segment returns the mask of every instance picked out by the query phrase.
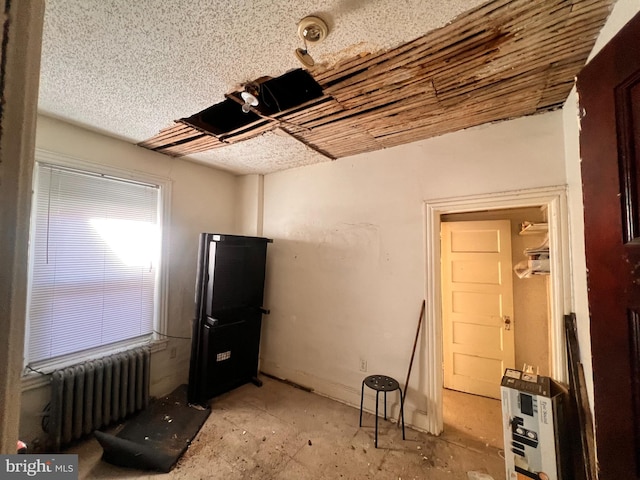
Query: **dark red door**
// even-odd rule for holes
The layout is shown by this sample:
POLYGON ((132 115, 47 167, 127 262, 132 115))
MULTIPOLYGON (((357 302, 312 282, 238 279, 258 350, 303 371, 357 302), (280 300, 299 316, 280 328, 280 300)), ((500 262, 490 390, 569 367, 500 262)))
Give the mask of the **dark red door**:
POLYGON ((578 90, 582 120, 580 140, 584 197, 585 234, 595 400, 594 404, 599 478, 605 480, 639 479, 640 423, 640 204, 638 196, 640 183, 640 15, 635 16, 585 68, 578 77, 578 90))

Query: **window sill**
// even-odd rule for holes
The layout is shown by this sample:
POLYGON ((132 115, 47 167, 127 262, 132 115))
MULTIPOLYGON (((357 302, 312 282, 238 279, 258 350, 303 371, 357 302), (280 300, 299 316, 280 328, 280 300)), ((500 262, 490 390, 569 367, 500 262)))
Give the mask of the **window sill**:
MULTIPOLYGON (((22 374, 22 378, 21 391, 24 392, 40 388, 49 384, 51 379, 51 374, 55 371, 71 365, 71 364, 62 366, 43 369, 43 373, 30 372, 22 374)), ((158 339, 147 343, 150 347, 151 354, 165 350, 168 344, 168 339, 158 339)), ((99 354, 92 356, 88 356, 83 360, 79 362, 74 362, 73 364, 83 363, 82 362, 104 357, 117 352, 118 351, 112 351, 113 352, 99 354)), ((136 347, 136 345, 127 346, 127 350, 136 347)), ((138 347, 145 344, 137 345, 138 347)))

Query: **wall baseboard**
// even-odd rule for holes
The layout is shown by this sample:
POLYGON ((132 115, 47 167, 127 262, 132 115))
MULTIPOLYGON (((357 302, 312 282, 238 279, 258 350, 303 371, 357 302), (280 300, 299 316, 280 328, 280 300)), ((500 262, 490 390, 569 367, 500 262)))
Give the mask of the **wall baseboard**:
MULTIPOLYGON (((314 393, 355 408, 354 415, 354 423, 359 421, 358 412, 360 407, 361 379, 356 386, 349 386, 301 371, 288 368, 262 358, 260 364, 262 373, 280 380, 298 385, 306 390, 310 390, 314 393)), ((405 425, 419 431, 428 433, 427 413, 417 409, 410 403, 406 403, 404 411, 405 425)), ((400 410, 400 398, 397 392, 391 392, 388 398, 388 417, 397 421, 400 410)), ((373 390, 365 387, 363 409, 369 413, 375 413, 375 394, 373 390)), ((380 398, 380 408, 382 408, 382 398, 380 398)), ((363 378, 367 375, 363 374, 363 378)))

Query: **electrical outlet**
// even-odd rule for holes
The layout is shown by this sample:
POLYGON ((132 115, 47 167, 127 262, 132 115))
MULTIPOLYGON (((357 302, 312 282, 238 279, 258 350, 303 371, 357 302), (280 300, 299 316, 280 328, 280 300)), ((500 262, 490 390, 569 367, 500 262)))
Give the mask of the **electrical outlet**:
POLYGON ((174 347, 170 350, 170 358, 172 359, 176 358, 177 354, 177 349, 178 348, 174 347))
POLYGON ((365 372, 367 371, 367 363, 366 359, 362 359, 361 357, 360 362, 360 371, 365 372))

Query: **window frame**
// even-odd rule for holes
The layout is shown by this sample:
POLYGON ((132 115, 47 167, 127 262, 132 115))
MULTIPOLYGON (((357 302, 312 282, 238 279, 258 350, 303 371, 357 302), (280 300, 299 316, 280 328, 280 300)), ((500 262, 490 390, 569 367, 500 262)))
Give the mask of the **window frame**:
POLYGON ((96 163, 41 149, 36 149, 32 183, 32 202, 29 238, 28 283, 23 362, 23 380, 33 379, 30 385, 23 383, 23 389, 36 386, 40 383, 37 377, 44 378, 41 374, 48 374, 56 370, 67 366, 105 356, 145 344, 151 344, 153 352, 166 349, 167 340, 165 336, 167 331, 169 243, 171 192, 172 181, 168 178, 136 170, 128 170, 96 163), (41 164, 56 166, 90 174, 157 186, 159 199, 158 220, 161 227, 161 241, 157 280, 154 297, 155 309, 153 331, 149 336, 122 341, 41 361, 29 367, 28 360, 28 352, 30 329, 29 306, 31 302, 33 270, 33 261, 35 249, 33 238, 36 223, 35 206, 36 178, 41 164))

